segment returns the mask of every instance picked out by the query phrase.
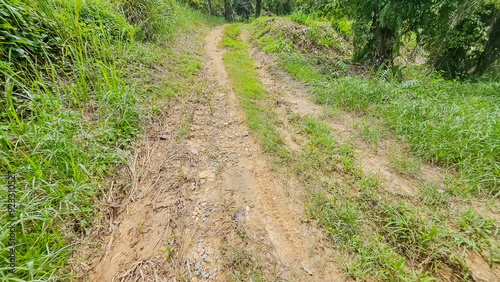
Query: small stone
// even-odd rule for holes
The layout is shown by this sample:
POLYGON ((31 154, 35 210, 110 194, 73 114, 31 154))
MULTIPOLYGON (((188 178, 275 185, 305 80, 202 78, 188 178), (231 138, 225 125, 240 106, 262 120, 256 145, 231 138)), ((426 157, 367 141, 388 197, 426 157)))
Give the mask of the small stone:
POLYGON ((242 134, 243 137, 245 137, 249 135, 250 134, 246 131, 243 131, 242 134))
POLYGON ((198 282, 198 278, 196 277, 192 277, 191 281, 194 282, 198 282))
POLYGON ((214 270, 212 269, 209 270, 210 275, 213 275, 214 274, 214 270))
POLYGON ((309 275, 312 276, 313 274, 313 272, 308 268, 304 266, 303 267, 304 271, 309 275))
POLYGON ((201 263, 199 262, 198 261, 195 265, 195 270, 199 270, 201 267, 201 263))
POLYGON ((215 179, 215 173, 207 171, 203 171, 199 173, 199 178, 200 180, 203 179, 207 181, 214 181, 215 179))
POLYGON ((200 179, 200 184, 202 185, 206 183, 206 180, 204 179, 200 179))
POLYGON ((168 139, 168 135, 169 134, 165 133, 159 138, 162 140, 167 140, 168 139))
POLYGON ((203 278, 207 279, 209 276, 208 272, 207 274, 206 272, 203 276, 203 278))
POLYGON ((201 256, 203 260, 204 259, 207 258, 208 255, 206 254, 204 254, 201 256))
POLYGON ((199 276, 200 275, 200 271, 195 271, 194 274, 195 276, 199 276))
POLYGON ((193 154, 198 155, 198 150, 195 148, 194 147, 191 151, 193 154))

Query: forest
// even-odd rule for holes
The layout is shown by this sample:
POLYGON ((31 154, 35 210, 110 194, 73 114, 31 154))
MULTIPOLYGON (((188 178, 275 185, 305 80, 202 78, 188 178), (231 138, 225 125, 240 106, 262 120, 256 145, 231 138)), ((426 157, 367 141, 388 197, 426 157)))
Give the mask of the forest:
POLYGON ((500 281, 500 0, 0 0, 0 276, 3 281, 458 281, 500 281))

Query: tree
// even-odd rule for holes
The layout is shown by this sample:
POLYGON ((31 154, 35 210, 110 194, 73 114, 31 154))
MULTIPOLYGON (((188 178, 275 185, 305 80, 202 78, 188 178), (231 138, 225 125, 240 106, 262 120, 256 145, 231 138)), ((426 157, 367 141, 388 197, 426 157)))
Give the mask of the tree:
POLYGON ((262 4, 262 0, 256 0, 255 16, 256 18, 260 17, 262 4))
POLYGON ((212 9, 211 0, 208 0, 208 11, 209 15, 212 15, 212 9))
POLYGON ((234 19, 234 12, 232 7, 232 3, 231 0, 224 0, 224 15, 225 19, 229 22, 232 22, 234 19))
POLYGON ((393 64, 393 58, 398 54, 402 36, 412 31, 417 31, 421 27, 423 23, 428 21, 428 12, 433 0, 414 1, 410 0, 352 0, 339 3, 336 11, 340 11, 350 18, 354 20, 353 28, 354 32, 354 60, 367 63, 374 64, 377 68, 382 65, 389 66, 393 64))
POLYGON ((435 24, 431 26, 425 31, 428 39, 428 49, 430 53, 430 60, 434 65, 436 69, 445 71, 446 75, 453 78, 457 77, 462 78, 473 76, 480 76, 486 72, 496 60, 500 59, 500 1, 496 0, 461 0, 457 1, 447 0, 441 0, 439 6, 435 6, 435 10, 434 14, 436 14, 435 24))

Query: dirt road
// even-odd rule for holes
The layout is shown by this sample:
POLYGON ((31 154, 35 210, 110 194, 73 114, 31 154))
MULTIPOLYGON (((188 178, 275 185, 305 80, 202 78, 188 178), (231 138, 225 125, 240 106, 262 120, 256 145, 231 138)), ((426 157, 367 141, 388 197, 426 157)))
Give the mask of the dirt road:
POLYGON ((272 170, 256 139, 248 129, 238 100, 230 86, 219 46, 224 26, 219 26, 212 30, 205 39, 206 62, 205 69, 199 72, 199 85, 203 85, 200 95, 184 104, 174 105, 164 127, 150 130, 132 161, 131 171, 133 181, 127 204, 111 224, 112 231, 101 248, 101 253, 97 254, 88 267, 90 281, 215 281, 263 279, 285 279, 291 281, 338 281, 343 280, 335 260, 335 253, 320 232, 309 225, 302 223, 304 208, 302 190, 294 185, 293 179, 284 180, 272 170), (183 138, 177 138, 182 127, 182 120, 189 120, 189 134, 183 138))

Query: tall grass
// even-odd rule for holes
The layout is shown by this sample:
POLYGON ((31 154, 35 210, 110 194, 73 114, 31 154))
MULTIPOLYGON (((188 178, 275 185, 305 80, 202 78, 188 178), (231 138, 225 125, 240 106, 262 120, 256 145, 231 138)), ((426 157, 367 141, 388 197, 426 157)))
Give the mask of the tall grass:
POLYGON ((356 111, 370 111, 380 117, 398 134, 409 143, 416 154, 429 161, 454 167, 460 172, 460 178, 465 182, 464 192, 481 192, 497 194, 500 190, 500 117, 499 98, 500 84, 496 82, 484 83, 460 83, 438 79, 424 79, 414 72, 406 74, 413 79, 401 82, 396 80, 388 81, 376 78, 366 79, 355 77, 345 77, 330 82, 327 87, 321 86, 314 87, 314 95, 317 102, 356 111))
MULTIPOLYGON (((131 73, 141 76, 140 70, 134 68, 134 61, 144 61, 142 47, 134 42, 135 37, 143 39, 142 35, 134 35, 134 28, 105 0, 72 1, 46 0, 29 0, 24 2, 9 3, 8 12, 16 19, 14 29, 25 30, 25 40, 13 42, 0 59, 0 90, 0 169, 2 176, 0 180, 0 260, 7 263, 9 253, 7 199, 6 180, 3 176, 10 170, 16 176, 17 202, 16 214, 17 236, 16 244, 17 272, 13 276, 3 262, 0 267, 0 279, 4 281, 35 280, 44 281, 69 279, 75 275, 65 265, 78 237, 90 231, 93 215, 93 200, 102 187, 101 179, 115 175, 116 168, 125 163, 131 140, 142 133, 141 126, 145 109, 141 104, 144 98, 144 90, 131 79, 131 73), (27 34, 29 26, 39 24, 45 28, 42 33, 33 35, 27 34)), ((151 32, 162 36, 153 38, 155 43, 172 36, 183 27, 194 24, 205 17, 171 1, 172 6, 176 6, 177 14, 167 14, 168 25, 153 25, 150 17, 136 25, 137 33, 145 33, 144 28, 152 28, 151 32)), ((0 8, 5 8, 7 4, 1 1, 0 8)))
MULTIPOLYGON (((389 70, 365 77, 357 76, 345 76, 347 72, 341 74, 333 68, 325 68, 322 62, 314 58, 314 54, 309 54, 303 50, 293 50, 289 52, 275 51, 279 53, 278 57, 281 65, 296 78, 311 85, 314 98, 318 103, 330 105, 332 108, 360 112, 381 118, 392 130, 409 143, 415 154, 428 161, 454 168, 459 172, 460 181, 455 183, 457 187, 450 187, 455 191, 466 194, 475 193, 497 195, 500 191, 500 110, 498 106, 500 102, 500 83, 496 81, 460 82, 441 79, 437 73, 431 72, 424 66, 412 66, 402 69, 389 70)), ((266 50, 265 42, 272 42, 271 36, 260 31, 276 28, 272 26, 273 21, 257 20, 251 27, 262 48, 266 50), (270 25, 263 26, 264 21, 270 25)))

